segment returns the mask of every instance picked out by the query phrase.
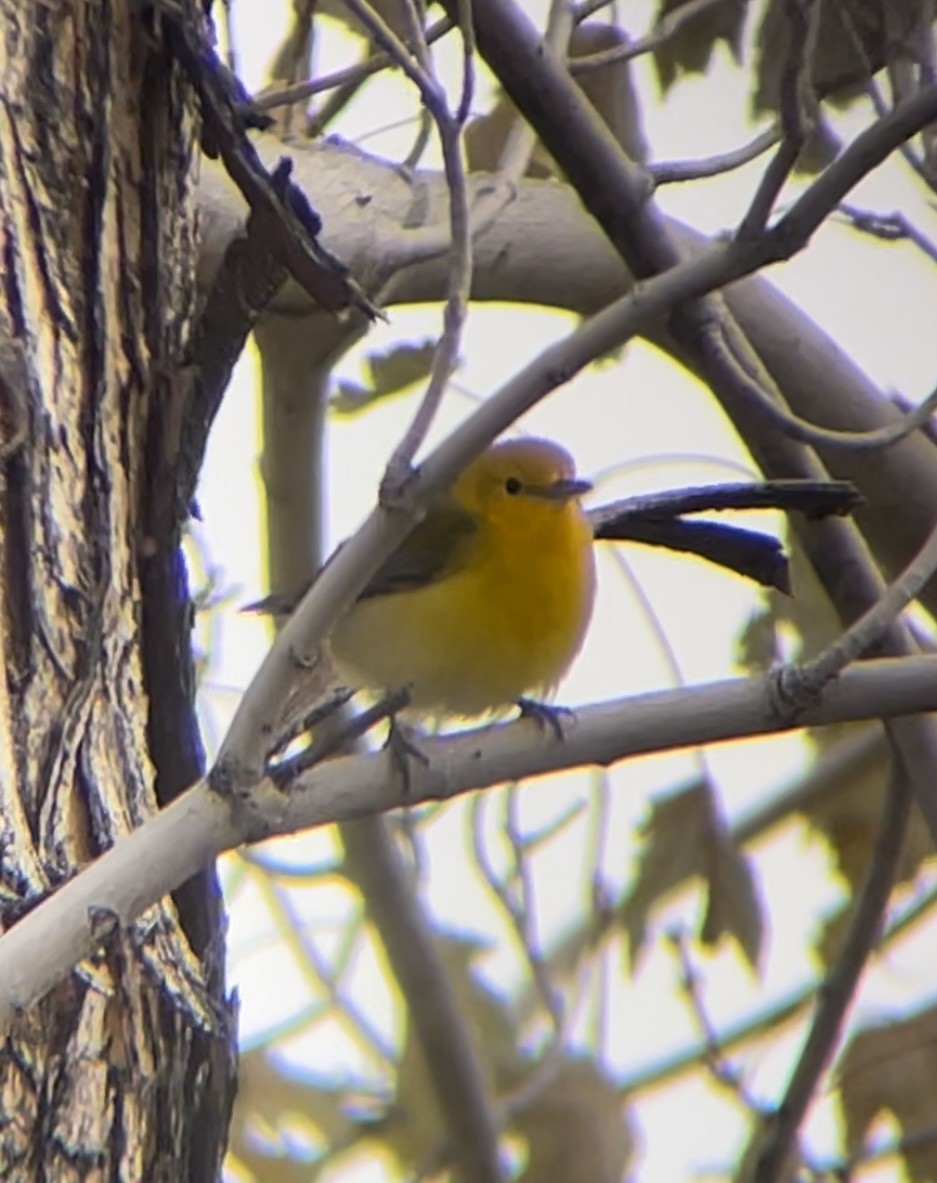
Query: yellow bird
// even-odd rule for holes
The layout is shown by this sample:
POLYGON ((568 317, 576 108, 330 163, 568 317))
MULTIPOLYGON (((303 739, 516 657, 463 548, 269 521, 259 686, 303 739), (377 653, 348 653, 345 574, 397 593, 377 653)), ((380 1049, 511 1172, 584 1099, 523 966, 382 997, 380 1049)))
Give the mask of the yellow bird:
MULTIPOLYGON (((593 529, 579 501, 592 485, 576 477, 573 460, 563 448, 548 440, 527 438, 496 443, 463 471, 450 490, 431 501, 424 518, 383 565, 330 635, 329 647, 337 672, 349 687, 380 692, 408 689, 410 712, 431 716, 478 717, 551 693, 581 648, 591 616, 595 591, 593 529)), ((254 607, 275 612, 290 611, 296 604, 273 597, 254 607)))

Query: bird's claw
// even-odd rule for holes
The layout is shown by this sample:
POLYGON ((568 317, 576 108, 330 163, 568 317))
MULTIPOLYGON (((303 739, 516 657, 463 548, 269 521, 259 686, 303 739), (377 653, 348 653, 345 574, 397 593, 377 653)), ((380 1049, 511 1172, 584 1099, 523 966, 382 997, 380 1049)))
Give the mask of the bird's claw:
POLYGON ((411 759, 427 768, 430 762, 427 756, 408 734, 404 725, 400 723, 396 716, 391 715, 389 722, 389 728, 385 747, 402 780, 404 797, 409 794, 411 787, 410 763, 411 759))
POLYGON ((529 718, 536 722, 541 729, 549 728, 557 740, 561 741, 565 738, 564 731, 564 723, 572 722, 575 717, 574 713, 571 709, 546 703, 521 696, 516 702, 521 718, 529 718))

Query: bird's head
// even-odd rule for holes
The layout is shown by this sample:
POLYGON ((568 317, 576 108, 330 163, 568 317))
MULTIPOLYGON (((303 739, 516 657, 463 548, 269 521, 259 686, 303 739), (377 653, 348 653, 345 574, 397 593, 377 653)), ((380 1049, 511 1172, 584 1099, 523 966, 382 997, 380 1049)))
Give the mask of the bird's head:
POLYGON ((453 493, 464 508, 483 519, 495 520, 506 528, 529 529, 533 532, 569 511, 579 498, 592 489, 590 482, 577 478, 573 459, 562 447, 550 441, 532 437, 501 442, 489 448, 466 469, 454 484, 453 493))

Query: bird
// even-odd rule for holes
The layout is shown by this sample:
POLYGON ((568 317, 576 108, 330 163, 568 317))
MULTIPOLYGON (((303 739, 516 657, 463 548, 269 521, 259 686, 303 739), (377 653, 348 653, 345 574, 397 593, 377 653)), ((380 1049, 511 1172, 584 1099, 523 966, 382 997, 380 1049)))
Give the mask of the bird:
MULTIPOLYGON (((333 628, 326 642, 334 667, 348 687, 380 694, 405 690, 409 719, 469 719, 502 714, 514 705, 555 727, 556 709, 545 705, 581 649, 592 615, 596 586, 593 529, 580 500, 593 486, 577 475, 573 458, 560 444, 546 439, 527 437, 496 442, 465 468, 448 490, 431 499, 423 518, 382 566, 333 628)), ((248 608, 282 614, 294 608, 300 597, 271 597, 248 608)))

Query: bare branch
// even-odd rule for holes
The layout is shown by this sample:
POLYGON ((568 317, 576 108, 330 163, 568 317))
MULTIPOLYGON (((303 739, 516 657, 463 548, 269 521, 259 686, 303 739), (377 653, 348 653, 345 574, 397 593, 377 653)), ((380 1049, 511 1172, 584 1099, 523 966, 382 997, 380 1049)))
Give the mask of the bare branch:
MULTIPOLYGON (((252 98, 253 105, 260 111, 271 111, 283 106, 290 106, 326 91, 360 83, 377 73, 397 65, 396 59, 391 53, 381 50, 358 63, 302 83, 257 95, 252 98)), ((427 29, 425 35, 426 44, 430 45, 443 37, 452 30, 454 24, 447 18, 442 18, 427 29)))
POLYGON ((562 999, 550 979, 549 972, 537 944, 531 909, 534 899, 526 852, 516 827, 516 817, 511 818, 516 806, 516 785, 507 790, 508 798, 505 831, 514 858, 513 879, 518 886, 513 892, 509 883, 497 871, 490 859, 483 830, 484 810, 489 798, 481 794, 472 802, 472 839, 474 856, 483 880, 508 921, 522 950, 544 1006, 552 1021, 555 1040, 561 1040, 564 1027, 564 1011, 562 999))
MULTIPOLYGON (((380 935, 380 939, 404 997, 408 1000, 408 1020, 417 1036, 457 1160, 466 1178, 499 1183, 504 1177, 499 1159, 497 1120, 489 1095, 481 1059, 463 1014, 411 875, 407 874, 398 849, 386 825, 375 826, 376 818, 342 826, 342 840, 352 877, 364 897, 368 916, 380 935)), ((384 778, 390 781, 385 759, 381 760, 384 778)))
POLYGON ((738 1099, 749 1113, 761 1114, 764 1108, 752 1098, 745 1086, 740 1072, 725 1061, 725 1052, 705 1007, 700 987, 700 975, 691 958, 687 933, 678 929, 669 934, 669 942, 677 958, 681 971, 681 989, 697 1024, 705 1050, 702 1061, 716 1084, 727 1090, 738 1099))
POLYGON ((760 133, 745 146, 700 160, 653 163, 647 166, 655 186, 714 177, 740 168, 754 160, 777 143, 780 137, 779 127, 771 127, 760 133))
MULTIPOLYGON (((628 42, 594 54, 575 59, 570 67, 572 75, 602 68, 616 62, 627 62, 639 56, 658 50, 679 33, 684 26, 702 13, 722 2, 722 0, 690 0, 674 9, 658 22, 650 33, 634 42, 628 42)), ((577 12, 577 21, 586 18, 577 12)), ((589 7, 584 5, 585 15, 589 15, 589 7)))
POLYGON ((903 772, 896 770, 886 797, 867 876, 849 923, 842 949, 821 988, 812 1025, 782 1100, 768 1121, 767 1128, 756 1136, 759 1143, 750 1175, 751 1183, 772 1183, 781 1178, 799 1128, 821 1077, 834 1052, 844 1018, 873 945, 879 936, 897 867, 912 800, 907 779, 903 772))
POLYGON ((342 0, 346 6, 365 29, 371 38, 403 71, 417 87, 424 102, 430 110, 445 108, 445 95, 439 83, 425 67, 425 37, 420 36, 423 46, 417 46, 412 49, 403 42, 377 12, 367 0, 342 0))
POLYGON ((908 240, 921 250, 931 261, 937 263, 937 245, 929 237, 925 235, 900 211, 884 214, 862 209, 849 203, 841 202, 838 210, 856 230, 885 241, 908 240))
POLYGON ((812 126, 816 104, 810 84, 817 32, 822 5, 818 0, 786 0, 785 11, 790 28, 788 52, 780 80, 780 120, 782 139, 777 153, 770 163, 746 213, 736 232, 740 239, 758 236, 766 227, 777 197, 794 168, 812 126))
MULTIPOLYGON (((736 1022, 715 1035, 719 1045, 724 1052, 761 1037, 793 1021, 813 1002, 818 999, 822 983, 811 983, 788 994, 765 1009, 751 1016, 736 1022)), ((706 1053, 706 1044, 696 1044, 655 1063, 637 1069, 618 1083, 623 1096, 631 1096, 660 1086, 698 1066, 703 1060, 706 1053)), ((937 885, 891 920, 876 948, 883 950, 903 935, 924 916, 929 916, 937 901, 937 885)))
MULTIPOLYGON (((633 755, 809 726, 871 718, 893 718, 937 709, 937 656, 865 661, 845 671, 817 705, 806 708, 797 719, 779 718, 770 703, 770 678, 736 679, 702 687, 649 693, 616 703, 581 709, 560 741, 526 720, 422 741, 428 765, 413 766, 408 788, 390 773, 387 752, 334 758, 306 773, 286 795, 269 785, 262 801, 264 836, 347 820, 431 800, 449 799, 480 787, 585 764, 609 764, 633 755)), ((4 1028, 97 947, 93 916, 112 912, 122 925, 132 924, 146 909, 226 849, 239 845, 248 836, 243 829, 244 815, 203 779, 29 912, 0 938, 0 1028, 4 1028)))
POLYGON ((905 570, 881 595, 876 603, 869 609, 815 659, 806 665, 780 672, 779 691, 782 698, 800 702, 802 696, 810 697, 834 679, 850 664, 875 647, 906 606, 912 601, 937 570, 937 526, 935 526, 922 549, 905 570))
POLYGON ((919 404, 898 421, 866 432, 846 432, 822 427, 808 422, 793 414, 768 394, 737 360, 733 351, 723 334, 722 326, 717 322, 707 327, 706 333, 709 346, 713 353, 719 356, 726 370, 731 370, 735 376, 737 390, 758 407, 758 413, 790 439, 828 449, 875 450, 891 446, 927 424, 937 410, 937 387, 919 404))

